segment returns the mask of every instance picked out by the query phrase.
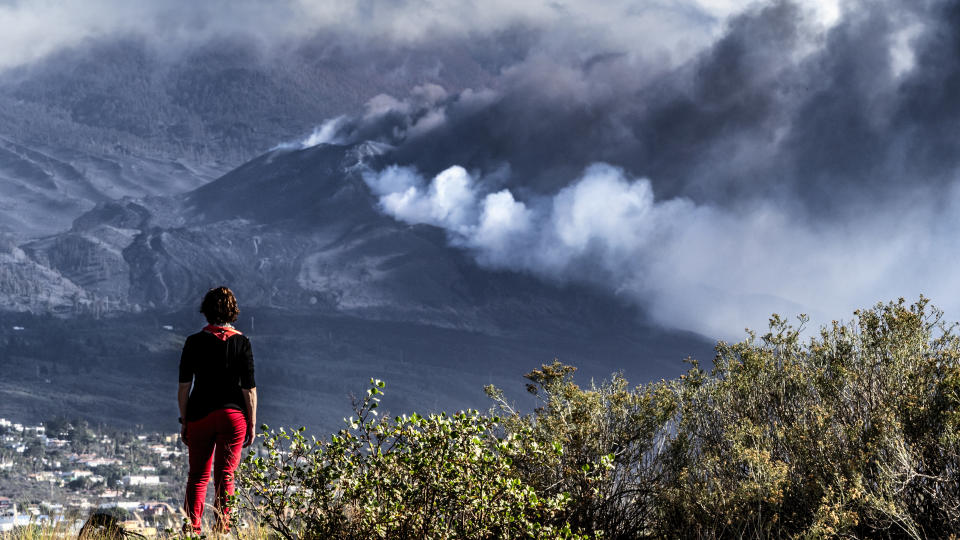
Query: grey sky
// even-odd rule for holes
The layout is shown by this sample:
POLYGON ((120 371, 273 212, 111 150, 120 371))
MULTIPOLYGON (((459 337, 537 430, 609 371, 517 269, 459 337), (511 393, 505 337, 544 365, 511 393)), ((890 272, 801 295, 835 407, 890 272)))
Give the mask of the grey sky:
MULTIPOLYGON (((10 67, 30 62, 61 48, 110 35, 135 34, 152 38, 164 47, 188 46, 215 36, 243 34, 268 44, 282 44, 324 32, 333 32, 359 41, 388 40, 399 44, 428 41, 443 37, 490 33, 519 25, 543 31, 544 46, 556 49, 572 47, 624 50, 660 60, 686 58, 718 36, 725 18, 743 8, 743 2, 728 0, 659 0, 645 1, 613 0, 597 3, 585 0, 531 1, 494 0, 451 2, 436 0, 370 0, 349 2, 306 0, 207 0, 200 2, 185 0, 94 0, 61 2, 49 0, 8 0, 0 4, 0 67, 10 67)), ((806 6, 826 23, 835 18, 835 0, 808 0, 806 6)))

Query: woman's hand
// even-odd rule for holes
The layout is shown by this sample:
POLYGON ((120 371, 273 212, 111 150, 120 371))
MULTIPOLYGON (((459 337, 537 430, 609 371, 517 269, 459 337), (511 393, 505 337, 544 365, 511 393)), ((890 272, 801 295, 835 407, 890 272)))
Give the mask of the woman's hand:
POLYGON ((255 432, 255 428, 252 424, 248 424, 247 431, 244 439, 243 446, 245 448, 251 445, 254 440, 256 436, 255 432))
POLYGON ((188 445, 187 428, 187 409, 192 382, 180 382, 178 386, 178 392, 177 396, 178 402, 181 427, 181 439, 185 445, 188 445))

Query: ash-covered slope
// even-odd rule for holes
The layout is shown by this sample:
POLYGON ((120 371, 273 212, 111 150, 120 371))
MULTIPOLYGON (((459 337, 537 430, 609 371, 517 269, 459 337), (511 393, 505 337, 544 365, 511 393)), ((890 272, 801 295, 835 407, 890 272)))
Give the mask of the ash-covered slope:
POLYGON ((377 169, 390 159, 381 146, 364 143, 347 146, 328 145, 267 153, 207 185, 182 195, 102 202, 76 220, 69 231, 18 246, 9 242, 0 254, 0 320, 28 330, 0 329, 0 347, 18 347, 18 360, 0 364, 25 377, 20 385, 0 385, 0 398, 37 417, 74 411, 102 421, 149 424, 165 417, 166 389, 144 381, 174 381, 179 344, 202 323, 195 309, 199 295, 211 286, 228 283, 241 299, 243 312, 239 325, 256 343, 265 422, 336 428, 349 403, 345 393, 357 390, 370 375, 388 380, 396 395, 390 406, 398 411, 484 407, 483 384, 518 385, 522 373, 557 356, 580 367, 585 377, 603 377, 621 369, 636 382, 677 374, 685 356, 708 357, 710 344, 698 336, 649 326, 633 306, 587 287, 550 283, 519 273, 490 271, 477 266, 470 254, 449 245, 442 229, 424 225, 409 226, 382 214, 361 173, 366 165, 377 169), (69 374, 75 362, 110 374, 110 388, 95 387, 69 374), (36 348, 48 326, 64 327, 61 343, 47 351, 36 348), (140 405, 133 420, 116 413, 114 402, 127 394, 140 405), (51 309, 70 316, 51 320, 44 314, 51 309), (37 375, 16 366, 39 365, 37 375), (19 390, 24 385, 30 389, 28 401, 19 390))
MULTIPOLYGON (((348 146, 322 145, 298 151, 283 150, 265 154, 211 183, 181 196, 105 202, 77 219, 70 231, 21 246, 32 261, 54 271, 83 291, 79 309, 138 311, 153 309, 175 310, 194 304, 198 292, 218 283, 230 283, 249 305, 283 308, 306 313, 337 313, 373 319, 400 320, 487 331, 510 328, 512 318, 556 317, 555 324, 603 324, 612 314, 620 318, 630 310, 585 288, 548 284, 526 275, 482 270, 461 250, 449 247, 442 231, 430 226, 408 226, 380 213, 361 173, 367 161, 380 159, 378 146, 366 143, 348 146)), ((59 301, 62 306, 78 305, 75 291, 59 301)))
POLYGON ((166 52, 144 39, 131 36, 91 40, 58 51, 41 60, 0 73, 0 232, 25 240, 65 231, 76 217, 101 202, 128 197, 166 196, 186 192, 214 179, 282 141, 305 136, 324 119, 359 108, 367 99, 381 92, 404 93, 419 84, 441 81, 436 64, 448 65, 441 80, 450 89, 482 83, 489 75, 462 45, 441 50, 370 51, 370 62, 350 61, 340 49, 320 37, 269 50, 241 37, 214 39, 166 52))
POLYGON ((61 146, 49 147, 42 144, 15 141, 0 134, 0 233, 24 240, 69 230, 73 220, 99 203, 126 197, 139 197, 179 193, 199 186, 222 173, 222 166, 190 164, 178 158, 157 158, 140 154, 116 155, 87 153, 61 146))

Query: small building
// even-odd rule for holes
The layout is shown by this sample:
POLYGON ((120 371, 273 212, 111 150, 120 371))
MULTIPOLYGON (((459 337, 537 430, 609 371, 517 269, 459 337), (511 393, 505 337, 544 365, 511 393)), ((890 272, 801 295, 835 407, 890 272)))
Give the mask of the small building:
POLYGON ((140 504, 139 502, 129 501, 118 501, 114 502, 111 502, 100 504, 99 509, 120 508, 131 512, 135 511, 139 508, 140 504))
POLYGON ((89 467, 96 468, 102 466, 114 465, 119 463, 119 460, 110 458, 95 458, 89 459, 83 463, 89 467))
POLYGON ((122 478, 123 484, 127 486, 150 485, 160 485, 160 480, 159 476, 153 475, 127 475, 122 478))
POLYGON ((4 497, 0 497, 0 532, 8 532, 13 530, 17 526, 25 524, 29 522, 29 516, 23 516, 19 515, 17 505, 11 499, 4 497))
POLYGON ((50 471, 39 471, 41 472, 31 473, 27 477, 37 482, 48 482, 53 483, 57 482, 57 473, 50 471))
POLYGON ((157 518, 173 511, 168 504, 157 501, 149 501, 144 503, 139 507, 145 517, 157 518))
POLYGON ((61 473, 61 476, 65 481, 70 482, 81 478, 90 477, 94 474, 88 470, 74 470, 61 473))

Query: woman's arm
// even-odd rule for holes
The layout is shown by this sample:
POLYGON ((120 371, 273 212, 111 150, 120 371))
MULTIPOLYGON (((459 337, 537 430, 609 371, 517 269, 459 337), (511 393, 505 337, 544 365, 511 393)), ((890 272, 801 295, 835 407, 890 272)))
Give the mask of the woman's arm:
POLYGON ((187 406, 192 382, 179 382, 178 391, 177 395, 180 419, 182 424, 181 429, 181 437, 184 443, 187 444, 187 426, 186 422, 187 412, 187 406))
POLYGON ((257 395, 255 387, 247 389, 242 389, 245 401, 247 425, 247 432, 244 440, 243 447, 249 446, 254 441, 256 430, 257 395))
POLYGON ((242 353, 245 359, 245 369, 241 374, 240 386, 243 392, 247 424, 247 432, 244 440, 243 447, 249 446, 255 438, 257 419, 257 398, 256 385, 254 373, 254 362, 252 350, 249 340, 244 337, 243 342, 244 346, 242 353))
POLYGON ((181 438, 185 444, 188 444, 187 437, 187 413, 188 401, 194 375, 193 370, 193 356, 191 344, 191 340, 188 336, 184 344, 179 365, 179 383, 177 396, 181 426, 181 438))

